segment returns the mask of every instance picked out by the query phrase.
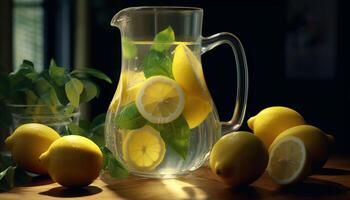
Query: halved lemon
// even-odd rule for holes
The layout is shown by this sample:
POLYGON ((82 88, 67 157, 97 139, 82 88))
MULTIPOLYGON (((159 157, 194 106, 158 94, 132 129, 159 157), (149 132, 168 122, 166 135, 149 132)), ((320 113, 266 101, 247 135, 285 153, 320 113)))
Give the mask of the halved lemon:
POLYGON ((210 104, 208 100, 195 96, 187 96, 186 94, 185 101, 185 106, 183 111, 183 115, 187 122, 191 130, 199 125, 206 119, 208 115, 212 110, 211 104, 210 104))
POLYGON ((178 82, 181 87, 185 90, 188 95, 195 96, 206 96, 207 88, 201 64, 199 60, 189 48, 184 44, 180 44, 175 48, 172 66, 172 70, 175 81, 178 82))
POLYGON ((139 90, 136 99, 136 105, 138 110, 143 117, 150 122, 158 124, 168 123, 176 119, 180 116, 183 111, 184 107, 184 94, 182 88, 173 80, 164 76, 154 76, 147 79, 143 84, 139 90))
POLYGON ((202 66, 199 60, 193 52, 184 44, 179 44, 175 49, 173 61, 172 66, 172 70, 175 81, 184 89, 186 96, 184 112, 183 114, 188 124, 191 129, 196 127, 202 123, 206 119, 212 108, 210 104, 210 95, 205 82, 202 66))
POLYGON ((273 180, 279 184, 284 185, 292 184, 305 178, 308 174, 310 170, 311 164, 309 156, 305 145, 302 140, 296 137, 292 136, 287 136, 280 140, 275 144, 271 148, 268 167, 267 166, 267 171, 270 176, 273 180))
POLYGON ((166 151, 165 144, 159 132, 153 128, 147 125, 143 127, 132 131, 127 133, 125 139, 123 143, 123 155, 126 162, 130 167, 140 170, 146 170, 146 171, 155 169, 162 161, 164 157, 166 151))

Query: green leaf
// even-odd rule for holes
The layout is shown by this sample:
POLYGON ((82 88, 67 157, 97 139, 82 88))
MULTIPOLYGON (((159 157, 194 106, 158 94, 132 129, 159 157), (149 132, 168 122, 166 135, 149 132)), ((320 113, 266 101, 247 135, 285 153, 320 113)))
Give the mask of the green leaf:
POLYGON ((23 74, 26 73, 33 72, 34 70, 34 65, 31 61, 27 60, 23 60, 21 65, 20 66, 19 70, 16 72, 19 73, 23 74))
POLYGON ((32 180, 32 175, 31 175, 26 171, 22 168, 18 166, 17 166, 15 170, 15 175, 14 177, 15 181, 15 185, 20 185, 30 182, 31 178, 32 180))
POLYGON ((52 59, 49 69, 49 74, 53 81, 59 86, 60 86, 64 85, 67 79, 68 79, 65 73, 65 69, 62 67, 57 66, 55 62, 52 59))
POLYGON ((14 187, 14 186, 23 184, 27 183, 31 180, 32 176, 29 174, 23 169, 17 166, 14 165, 16 164, 12 161, 11 156, 2 154, 0 154, 0 191, 7 191, 14 187))
POLYGON ((30 69, 34 71, 34 63, 28 60, 25 60, 25 59, 21 62, 23 63, 19 66, 22 68, 26 68, 30 69))
POLYGON ((151 49, 145 57, 144 60, 144 73, 146 78, 148 78, 152 76, 162 75, 173 79, 172 70, 172 61, 171 57, 167 54, 163 52, 159 52, 151 49))
POLYGON ((106 147, 104 147, 103 149, 102 147, 103 157, 103 169, 108 171, 111 176, 115 178, 124 178, 128 176, 129 175, 128 171, 124 165, 118 160, 115 157, 110 150, 106 147))
POLYGON ((16 167, 10 166, 9 167, 4 170, 5 171, 0 172, 0 191, 7 191, 14 187, 14 179, 15 171, 16 167))
POLYGON ((39 96, 45 95, 44 94, 49 92, 50 89, 52 89, 52 85, 45 79, 43 78, 39 78, 34 84, 35 93, 39 96))
POLYGON ((11 91, 10 92, 14 93, 18 91, 23 91, 31 87, 32 83, 25 75, 23 71, 23 73, 19 73, 20 71, 19 72, 10 74, 9 77, 9 82, 11 91))
POLYGON ((186 159, 188 153, 190 142, 190 129, 186 121, 183 116, 181 116, 172 122, 165 124, 149 124, 153 127, 160 132, 161 135, 166 144, 173 148, 183 159, 186 159))
POLYGON ((131 103, 124 107, 117 115, 115 119, 115 123, 118 128, 127 129, 131 129, 129 130, 140 128, 144 126, 147 122, 146 119, 144 119, 138 111, 135 103, 131 103))
POLYGON ((96 85, 90 81, 86 80, 81 80, 82 84, 83 82, 84 87, 83 91, 80 96, 80 100, 83 104, 83 102, 88 102, 92 99, 97 96, 98 92, 98 89, 96 85))
POLYGON ((137 48, 130 39, 126 37, 122 37, 122 55, 123 57, 128 59, 133 58, 137 55, 137 50, 138 52, 137 48))
POLYGON ((83 90, 83 86, 82 82, 78 79, 77 78, 73 78, 65 84, 65 88, 66 94, 68 98, 68 99, 73 106, 78 107, 80 102, 80 94, 81 94, 83 90))
POLYGON ((154 39, 154 43, 152 47, 152 49, 153 49, 160 52, 167 50, 175 40, 175 35, 173 30, 169 25, 169 27, 162 31, 157 34, 154 39))
POLYGON ((27 90, 25 91, 26 97, 26 101, 27 105, 33 105, 37 103, 38 97, 32 90, 27 90))
POLYGON ((62 105, 66 105, 70 102, 69 101, 66 94, 65 90, 65 86, 63 86, 57 87, 59 86, 54 86, 55 92, 56 90, 57 97, 59 101, 62 105))
POLYGON ((80 127, 86 131, 89 132, 91 128, 90 122, 88 120, 80 119, 79 122, 79 127, 80 127))
POLYGON ((57 64, 54 59, 51 59, 50 62, 50 66, 57 66, 57 64))
POLYGON ((68 115, 73 113, 76 109, 73 105, 66 105, 64 110, 64 114, 67 114, 68 115))
POLYGON ((35 81, 40 77, 40 74, 34 71, 35 72, 32 72, 25 74, 25 77, 29 79, 34 82, 35 81))
POLYGON ((95 127, 105 123, 106 115, 106 113, 101 113, 103 114, 100 114, 94 118, 91 124, 92 127, 95 127))
POLYGON ((112 83, 111 79, 105 74, 102 72, 98 70, 91 68, 84 68, 82 69, 77 69, 71 72, 72 75, 83 74, 87 74, 91 76, 95 77, 99 79, 104 80, 109 83, 112 83))
POLYGON ((1 153, 0 156, 0 171, 3 171, 9 167, 7 166, 11 166, 15 164, 14 163, 10 155, 6 155, 1 153))
POLYGON ((40 96, 41 100, 43 100, 44 101, 46 105, 54 107, 58 105, 58 100, 55 90, 52 88, 50 88, 50 89, 41 95, 40 96))
POLYGON ((97 126, 92 129, 92 136, 91 134, 90 139, 96 143, 99 147, 104 147, 105 145, 105 141, 104 132, 105 126, 104 124, 100 124, 102 125, 97 126))
POLYGON ((35 82, 34 86, 34 90, 38 97, 39 96, 40 96, 40 100, 44 102, 46 105, 51 106, 56 106, 58 103, 58 98, 56 92, 51 84, 45 79, 41 77, 35 82))
POLYGON ((68 126, 69 133, 72 135, 79 135, 87 137, 89 137, 89 134, 83 129, 76 124, 74 123, 70 123, 68 126))

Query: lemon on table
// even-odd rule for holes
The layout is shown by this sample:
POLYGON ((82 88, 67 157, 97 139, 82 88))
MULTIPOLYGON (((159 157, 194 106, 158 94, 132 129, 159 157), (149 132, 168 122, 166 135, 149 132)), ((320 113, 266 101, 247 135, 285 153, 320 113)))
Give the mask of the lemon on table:
POLYGON ((15 130, 13 134, 8 137, 5 141, 5 145, 11 152, 12 158, 18 165, 31 172, 39 174, 47 174, 47 170, 39 161, 39 156, 48 149, 51 144, 61 136, 57 132, 49 127, 45 125, 36 123, 29 123, 20 126, 15 130))
POLYGON ((330 148, 332 141, 332 136, 325 134, 323 131, 316 127, 309 125, 299 125, 286 130, 279 135, 274 141, 272 145, 279 142, 279 140, 280 140, 287 136, 293 136, 298 138, 302 140, 306 147, 310 155, 311 163, 312 161, 313 168, 319 168, 323 166, 327 160, 329 156, 330 152, 330 148))
POLYGON ((42 154, 39 158, 41 162, 47 169, 51 178, 56 182, 64 186, 69 187, 81 187, 86 186, 93 182, 97 178, 102 167, 102 162, 103 160, 102 153, 98 146, 89 139, 78 135, 69 135, 60 138, 53 142, 47 151, 42 154))
POLYGON ((311 166, 310 158, 306 147, 304 143, 300 138, 293 136, 286 136, 279 140, 275 143, 271 145, 270 155, 269 162, 267 169, 268 173, 273 180, 279 184, 286 185, 294 183, 302 180, 309 174, 311 166))
POLYGON ((241 185, 246 185, 251 183, 261 176, 265 170, 268 162, 268 153, 262 141, 257 137, 251 133, 241 131, 237 132, 230 133, 222 137, 214 146, 210 155, 210 159, 209 164, 212 172, 222 179, 225 183, 233 187, 241 185))
POLYGON ((139 112, 144 118, 150 122, 158 124, 168 123, 176 119, 180 116, 183 111, 184 107, 184 94, 182 88, 173 80, 169 78, 162 76, 152 76, 145 81, 139 90, 136 99, 136 106, 139 112))
POLYGON ((247 122, 249 128, 253 130, 254 134, 260 138, 264 143, 267 148, 268 148, 276 137, 285 130, 292 127, 300 125, 306 124, 303 118, 299 113, 292 109, 285 107, 277 106, 273 106, 275 107, 270 107, 262 110, 255 116, 250 118, 247 122))
POLYGON ((147 125, 141 128, 131 131, 126 134, 126 137, 123 142, 123 155, 124 159, 129 166, 136 169, 141 170, 145 170, 147 171, 155 169, 162 161, 164 157, 166 151, 165 144, 159 132, 153 128, 147 125))
POLYGON ((212 107, 210 104, 210 96, 207 88, 202 69, 202 66, 199 60, 185 44, 179 44, 175 49, 172 66, 172 70, 175 81, 184 89, 186 96, 186 101, 183 114, 191 129, 196 127, 200 124, 206 119, 208 114, 212 111, 212 107))

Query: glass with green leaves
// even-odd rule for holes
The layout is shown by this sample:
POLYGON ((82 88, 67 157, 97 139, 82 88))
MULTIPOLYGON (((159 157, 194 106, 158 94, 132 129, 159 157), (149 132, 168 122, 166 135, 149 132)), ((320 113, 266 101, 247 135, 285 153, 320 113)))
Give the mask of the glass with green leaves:
POLYGON ((12 120, 12 130, 23 124, 32 122, 44 124, 53 128, 63 135, 67 133, 69 124, 74 123, 78 124, 79 118, 79 105, 90 101, 99 95, 99 87, 89 77, 94 77, 111 83, 109 77, 97 70, 90 68, 77 69, 70 72, 66 68, 59 66, 52 60, 48 69, 46 69, 40 72, 36 71, 33 63, 25 59, 17 71, 7 74, 0 74, 1 78, 0 95, 0 104, 6 105, 7 112, 3 112, 3 117, 7 115, 7 127, 12 120))
MULTIPOLYGON (((215 142, 224 134, 238 129, 242 123, 246 108, 248 84, 247 67, 244 50, 239 40, 230 33, 221 33, 208 37, 201 37, 203 10, 199 8, 185 7, 132 7, 120 11, 113 17, 111 25, 119 28, 121 33, 122 55, 122 67, 118 86, 109 107, 106 118, 105 137, 106 145, 116 157, 122 161, 131 173, 141 176, 161 178, 174 177, 188 173, 200 167, 206 160, 215 142), (220 122, 216 109, 206 84, 201 62, 201 55, 221 44, 227 44, 232 47, 236 61, 237 81, 237 91, 234 112, 231 120, 227 122, 220 122)), ((226 92, 224 86, 222 92, 226 92)))

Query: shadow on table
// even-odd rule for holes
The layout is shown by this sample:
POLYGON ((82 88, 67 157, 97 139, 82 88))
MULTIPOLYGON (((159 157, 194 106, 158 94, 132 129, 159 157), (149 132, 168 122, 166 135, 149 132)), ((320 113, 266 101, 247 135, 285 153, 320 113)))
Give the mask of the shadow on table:
POLYGON ((341 195, 345 193, 350 191, 349 188, 338 183, 333 182, 325 180, 322 180, 313 178, 309 178, 305 181, 294 185, 291 185, 287 187, 283 187, 279 192, 280 193, 286 194, 290 194, 294 196, 313 197, 319 197, 332 196, 341 195))
POLYGON ((201 178, 189 175, 189 176, 176 179, 155 179, 135 178, 112 182, 107 185, 108 188, 113 191, 119 196, 126 199, 133 199, 137 200, 144 199, 150 199, 154 200, 163 199, 218 199, 222 200, 229 199, 259 199, 263 196, 267 196, 271 192, 261 188, 253 186, 249 186, 232 189, 222 183, 215 180, 201 178))
POLYGON ((315 172, 316 175, 350 175, 350 170, 345 169, 329 168, 323 168, 315 172))
POLYGON ((45 185, 52 184, 53 182, 51 178, 47 175, 39 175, 41 176, 36 176, 32 178, 30 182, 23 185, 20 186, 22 187, 29 187, 45 185))
POLYGON ((96 186, 89 186, 82 188, 67 188, 61 186, 53 188, 52 188, 46 191, 38 193, 41 195, 45 195, 53 197, 81 197, 93 195, 98 193, 102 192, 102 189, 96 186))

